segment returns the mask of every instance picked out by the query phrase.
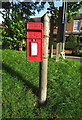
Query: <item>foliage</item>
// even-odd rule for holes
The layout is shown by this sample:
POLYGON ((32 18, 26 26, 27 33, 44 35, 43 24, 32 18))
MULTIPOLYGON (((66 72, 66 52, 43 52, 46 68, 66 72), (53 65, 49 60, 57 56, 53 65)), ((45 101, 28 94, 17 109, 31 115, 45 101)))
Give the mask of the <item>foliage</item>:
POLYGON ((69 35, 68 39, 67 37, 67 42, 72 42, 77 43, 77 37, 75 35, 71 34, 72 35, 69 35))
MULTIPOLYGON (((52 44, 54 49, 55 45, 53 38, 54 40, 54 33, 53 35, 54 30, 54 26, 58 26, 58 14, 59 10, 54 6, 54 2, 48 2, 49 6, 49 8, 47 8, 47 13, 50 13, 51 14, 50 23, 50 38, 49 42, 50 54, 51 54, 52 50, 52 44)), ((50 56, 51 56, 51 55, 50 55, 50 56)))
MULTIPOLYGON (((48 2, 49 6, 49 8, 47 8, 47 13, 50 13, 51 15, 51 25, 52 27, 56 26, 58 26, 58 13, 59 11, 55 6, 53 2, 48 2)), ((50 28, 52 29, 54 28, 50 28)))
POLYGON ((73 119, 82 118, 82 115, 80 111, 81 106, 80 101, 81 98, 80 93, 80 79, 81 73, 80 68, 82 65, 81 63, 77 61, 67 60, 68 59, 63 60, 62 57, 57 64, 55 61, 55 57, 54 57, 51 59, 49 59, 48 66, 48 87, 47 104, 44 106, 40 106, 38 105, 39 97, 39 63, 37 62, 29 62, 29 64, 26 60, 26 52, 21 51, 7 50, 2 50, 2 55, 3 53, 2 60, 2 64, 3 68, 2 73, 2 78, 3 84, 2 89, 3 93, 2 100, 3 112, 2 114, 3 120, 7 118, 15 119, 16 118, 21 118, 34 119, 34 118, 38 119, 45 118, 49 119, 60 118, 69 118, 73 119))
POLYGON ((68 37, 66 42, 65 45, 65 49, 71 49, 72 50, 76 47, 77 43, 77 37, 75 35, 71 34, 72 35, 68 35, 70 36, 68 37))
POLYGON ((4 12, 2 12, 0 11, 2 13, 3 17, 5 20, 5 29, 7 30, 3 31, 2 32, 2 38, 3 48, 11 48, 9 49, 16 47, 18 48, 18 46, 22 46, 22 40, 25 39, 26 39, 26 24, 29 20, 30 23, 30 21, 32 22, 33 20, 28 18, 30 17, 28 16, 35 15, 35 10, 39 11, 38 12, 42 9, 43 9, 44 5, 44 3, 40 5, 39 6, 39 2, 32 2, 32 0, 29 1, 31 2, 5 2, 7 3, 3 2, 2 5, 3 10, 4 8, 4 12))
POLYGON ((40 5, 39 6, 39 2, 34 2, 31 0, 29 1, 31 2, 19 2, 21 1, 13 2, 8 1, 10 2, 3 2, 2 5, 3 10, 4 8, 4 13, 1 12, 3 16, 3 17, 5 20, 9 18, 10 18, 16 22, 17 19, 20 19, 26 21, 29 19, 29 16, 34 15, 35 15, 35 10, 39 11, 38 12, 42 9, 43 9, 44 5, 44 3, 40 5), (16 15, 17 13, 18 17, 16 19, 16 15))
POLYGON ((21 21, 14 22, 13 20, 9 19, 8 20, 5 25, 6 29, 6 31, 3 30, 2 33, 2 42, 3 48, 7 48, 7 47, 11 48, 9 47, 14 48, 14 46, 19 47, 17 46, 22 46, 22 40, 25 39, 26 39, 26 26, 25 22, 21 21))
POLYGON ((72 52, 74 55, 78 55, 82 56, 82 45, 80 44, 79 44, 76 46, 75 47, 72 52))
POLYGON ((65 49, 72 50, 77 46, 77 43, 70 42, 66 42, 65 45, 65 49))
POLYGON ((68 16, 68 20, 67 18, 68 23, 71 23, 73 19, 73 16, 77 16, 80 15, 79 10, 81 7, 82 9, 82 1, 80 2, 69 2, 67 3, 68 7, 67 5, 68 16))

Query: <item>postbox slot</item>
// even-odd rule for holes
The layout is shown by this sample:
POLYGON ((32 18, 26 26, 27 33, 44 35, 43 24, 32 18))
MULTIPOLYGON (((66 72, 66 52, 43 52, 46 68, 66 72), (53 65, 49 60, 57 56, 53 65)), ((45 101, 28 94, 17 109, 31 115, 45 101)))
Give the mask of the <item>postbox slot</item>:
POLYGON ((31 42, 31 56, 37 56, 38 54, 38 43, 34 42, 31 42))

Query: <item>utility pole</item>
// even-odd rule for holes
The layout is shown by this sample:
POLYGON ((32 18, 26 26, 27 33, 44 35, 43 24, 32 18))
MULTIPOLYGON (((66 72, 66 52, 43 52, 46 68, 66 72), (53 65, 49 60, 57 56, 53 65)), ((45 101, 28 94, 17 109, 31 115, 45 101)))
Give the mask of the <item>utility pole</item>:
POLYGON ((65 34, 67 27, 67 2, 64 2, 63 17, 62 24, 64 24, 63 39, 63 54, 64 56, 64 51, 65 43, 66 39, 65 34))
POLYGON ((53 31, 54 33, 54 16, 51 16, 50 24, 51 22, 50 27, 50 58, 54 57, 53 56, 53 44, 54 36, 53 31))
POLYGON ((63 4, 63 6, 59 8, 59 13, 58 20, 59 18, 58 28, 57 39, 56 52, 56 62, 60 61, 59 60, 60 53, 62 52, 62 45, 63 47, 63 54, 64 56, 64 51, 65 41, 66 39, 65 35, 67 24, 67 2, 64 1, 63 4), (63 42, 63 46, 62 44, 63 42))
POLYGON ((49 36, 49 18, 47 14, 47 13, 42 17, 43 21, 43 60, 41 64, 40 62, 40 78, 39 82, 40 94, 40 99, 39 103, 42 104, 44 104, 46 102, 47 92, 47 71, 48 57, 48 50, 49 36))
POLYGON ((63 33, 63 28, 62 21, 63 11, 63 7, 59 7, 59 11, 58 20, 58 27, 57 38, 56 51, 56 62, 60 61, 59 60, 59 56, 62 49, 62 45, 63 33), (60 46, 61 46, 61 47, 60 48, 60 46))

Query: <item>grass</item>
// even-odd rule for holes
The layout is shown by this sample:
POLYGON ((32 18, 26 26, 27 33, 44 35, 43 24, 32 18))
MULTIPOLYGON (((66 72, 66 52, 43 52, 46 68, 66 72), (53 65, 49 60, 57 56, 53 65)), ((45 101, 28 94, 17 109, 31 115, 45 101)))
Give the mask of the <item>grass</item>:
POLYGON ((80 82, 81 72, 80 68, 82 64, 79 64, 81 63, 77 61, 67 60, 68 59, 63 60, 62 57, 58 63, 55 62, 55 58, 54 56, 51 60, 49 57, 48 66, 48 72, 47 99, 47 104, 44 106, 40 106, 38 105, 39 97, 39 62, 29 62, 29 64, 26 60, 26 52, 21 51, 7 50, 2 50, 2 82, 2 89, 3 93, 2 100, 2 110, 3 110, 2 114, 3 120, 5 119, 3 118, 26 118, 31 119, 38 118, 36 119, 42 118, 46 118, 46 119, 50 118, 54 119, 55 117, 58 118, 81 118, 82 116, 80 109, 81 108, 80 101, 81 98, 80 93, 80 82))

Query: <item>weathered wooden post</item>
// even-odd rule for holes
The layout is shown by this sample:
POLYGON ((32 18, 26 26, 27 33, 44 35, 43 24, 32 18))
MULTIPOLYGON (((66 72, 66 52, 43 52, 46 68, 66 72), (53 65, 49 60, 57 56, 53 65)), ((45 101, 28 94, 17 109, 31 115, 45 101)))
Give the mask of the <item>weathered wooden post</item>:
POLYGON ((40 79, 39 83, 40 93, 40 99, 39 103, 42 104, 44 104, 46 102, 47 90, 47 71, 48 57, 48 50, 49 36, 49 18, 47 14, 47 12, 43 17, 43 60, 41 64, 40 62, 40 79))

